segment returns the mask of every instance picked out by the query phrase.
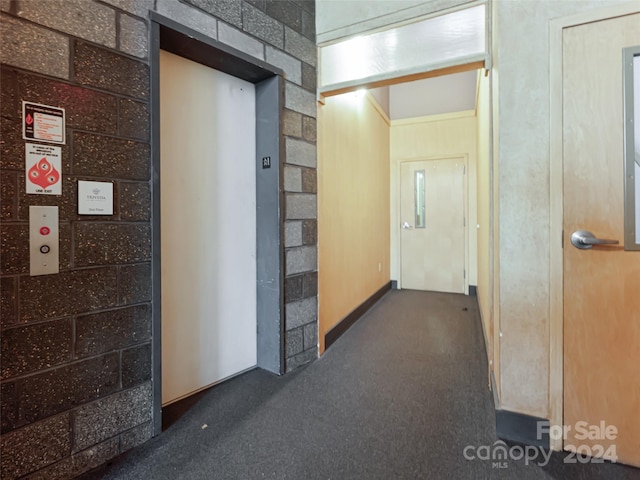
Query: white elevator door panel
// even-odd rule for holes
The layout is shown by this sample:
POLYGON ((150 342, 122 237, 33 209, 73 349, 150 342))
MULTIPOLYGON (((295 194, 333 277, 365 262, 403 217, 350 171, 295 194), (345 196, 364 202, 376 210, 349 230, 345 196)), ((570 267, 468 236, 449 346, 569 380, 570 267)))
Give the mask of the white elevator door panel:
POLYGON ((254 366, 257 362, 256 279, 255 88, 253 84, 161 50, 160 60, 161 178, 162 351, 162 403, 167 404, 254 366))

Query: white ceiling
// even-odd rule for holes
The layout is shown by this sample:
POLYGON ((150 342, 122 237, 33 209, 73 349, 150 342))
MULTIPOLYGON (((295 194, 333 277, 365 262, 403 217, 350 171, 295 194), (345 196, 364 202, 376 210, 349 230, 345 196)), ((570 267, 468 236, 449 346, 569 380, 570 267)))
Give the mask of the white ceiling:
POLYGON ((373 89, 370 91, 391 120, 411 118, 470 110, 475 110, 478 71, 470 71, 461 73, 438 77, 373 89))

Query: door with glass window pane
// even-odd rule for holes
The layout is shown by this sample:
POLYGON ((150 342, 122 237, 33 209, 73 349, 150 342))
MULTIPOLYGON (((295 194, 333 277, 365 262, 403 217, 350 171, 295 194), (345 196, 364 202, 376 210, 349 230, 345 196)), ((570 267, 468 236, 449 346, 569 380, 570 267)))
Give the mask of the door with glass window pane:
POLYGON ((465 157, 422 161, 410 161, 401 163, 401 288, 406 289, 459 293, 465 293, 465 157))

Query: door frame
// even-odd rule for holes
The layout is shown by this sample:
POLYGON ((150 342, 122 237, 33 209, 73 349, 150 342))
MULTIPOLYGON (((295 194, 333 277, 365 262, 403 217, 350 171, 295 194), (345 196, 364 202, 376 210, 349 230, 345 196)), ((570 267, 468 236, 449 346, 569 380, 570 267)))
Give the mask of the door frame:
POLYGON ((468 203, 469 199, 468 188, 468 179, 469 175, 468 156, 467 152, 458 154, 452 154, 428 156, 399 159, 397 163, 396 177, 398 180, 398 188, 396 198, 398 209, 398 221, 395 227, 399 232, 396 253, 398 261, 399 274, 397 282, 397 288, 402 290, 402 229, 400 225, 401 209, 402 183, 401 171, 403 164, 424 161, 451 160, 462 158, 463 160, 465 171, 463 182, 463 203, 465 220, 464 233, 464 263, 465 267, 464 284, 464 294, 469 296, 469 208, 468 203))
MULTIPOLYGON (((550 175, 549 179, 550 195, 550 289, 549 326, 550 344, 549 377, 549 420, 551 425, 563 426, 564 374, 564 357, 563 344, 564 340, 563 295, 563 202, 564 198, 563 179, 563 65, 562 61, 563 41, 563 29, 628 15, 639 12, 637 1, 593 10, 550 20, 550 108, 549 112, 550 138, 550 175)), ((563 439, 550 438, 550 447, 554 450, 562 450, 564 446, 563 439)))
POLYGON ((153 436, 161 434, 162 424, 161 263, 161 248, 160 135, 160 53, 161 49, 255 84, 256 108, 256 219, 257 313, 257 367, 279 375, 284 373, 285 338, 284 307, 284 229, 283 208, 284 204, 283 177, 284 151, 282 144, 282 119, 284 83, 282 70, 217 41, 155 12, 150 12, 150 50, 149 54, 150 74, 151 164, 151 246, 152 250, 151 273, 152 308, 152 377, 153 391, 152 410, 153 436), (273 159, 268 170, 262 166, 263 156, 273 159))

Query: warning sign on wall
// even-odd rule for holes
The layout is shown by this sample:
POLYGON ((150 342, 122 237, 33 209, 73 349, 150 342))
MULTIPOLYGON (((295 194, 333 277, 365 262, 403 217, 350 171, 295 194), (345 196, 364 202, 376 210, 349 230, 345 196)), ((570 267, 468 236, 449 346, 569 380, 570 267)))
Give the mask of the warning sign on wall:
POLYGON ((31 194, 62 195, 61 147, 35 144, 25 143, 26 171, 26 193, 31 194))
POLYGON ((23 101, 23 138, 26 140, 37 140, 45 142, 65 144, 65 110, 61 108, 23 101))

